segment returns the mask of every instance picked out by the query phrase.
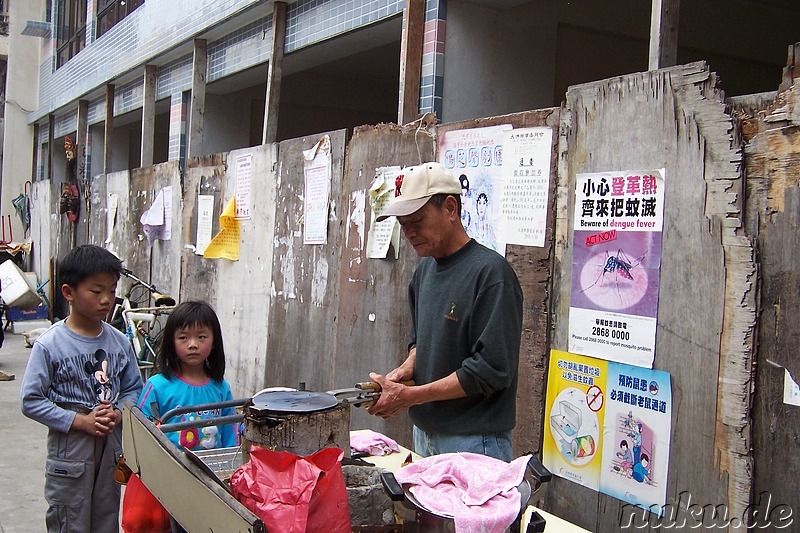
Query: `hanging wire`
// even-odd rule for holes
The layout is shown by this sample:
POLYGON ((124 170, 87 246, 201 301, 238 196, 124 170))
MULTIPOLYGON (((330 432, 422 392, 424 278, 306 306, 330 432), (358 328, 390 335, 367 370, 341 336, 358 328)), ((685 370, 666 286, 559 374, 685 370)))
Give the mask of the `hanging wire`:
POLYGON ((425 163, 422 158, 418 135, 421 132, 428 136, 431 140, 435 142, 435 133, 429 131, 430 125, 435 125, 436 121, 435 113, 427 112, 411 123, 409 124, 417 124, 414 136, 414 139, 418 155, 419 164, 425 163))

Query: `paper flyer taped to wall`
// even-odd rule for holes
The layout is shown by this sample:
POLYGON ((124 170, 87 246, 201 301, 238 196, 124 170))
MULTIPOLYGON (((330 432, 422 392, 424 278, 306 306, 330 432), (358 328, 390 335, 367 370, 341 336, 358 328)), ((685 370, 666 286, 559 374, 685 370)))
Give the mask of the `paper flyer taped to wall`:
POLYGON ((220 224, 220 230, 206 247, 203 256, 214 259, 223 258, 235 261, 239 260, 240 241, 241 229, 241 222, 235 218, 235 198, 232 197, 229 201, 219 218, 220 224))
POLYGON ((165 240, 170 240, 171 236, 172 187, 163 187, 157 194, 150 208, 143 213, 140 219, 143 228, 143 232, 147 238, 148 242, 151 246, 156 239, 165 240))
POLYGON ((393 195, 388 193, 393 192, 395 179, 401 170, 401 166, 393 166, 389 167, 381 167, 376 170, 376 175, 369 189, 369 200, 371 208, 371 221, 367 239, 367 258, 387 258, 389 246, 394 246, 396 260, 399 256, 400 227, 396 217, 390 217, 380 222, 376 222, 376 217, 393 201, 393 195))

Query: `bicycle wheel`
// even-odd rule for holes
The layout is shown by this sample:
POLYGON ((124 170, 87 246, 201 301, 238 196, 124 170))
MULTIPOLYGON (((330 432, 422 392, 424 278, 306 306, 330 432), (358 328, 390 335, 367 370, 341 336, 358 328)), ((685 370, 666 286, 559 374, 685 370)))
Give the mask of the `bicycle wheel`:
POLYGON ((149 306, 150 292, 148 288, 138 283, 130 287, 128 298, 132 308, 140 308, 149 306))

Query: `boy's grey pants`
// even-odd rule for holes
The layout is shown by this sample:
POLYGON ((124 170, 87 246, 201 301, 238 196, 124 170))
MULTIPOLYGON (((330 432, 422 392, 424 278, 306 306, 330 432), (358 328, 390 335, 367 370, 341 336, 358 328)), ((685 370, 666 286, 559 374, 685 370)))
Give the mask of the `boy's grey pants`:
POLYGON ((95 437, 80 431, 72 430, 67 433, 49 430, 47 442, 48 450, 46 464, 45 497, 49 505, 46 515, 47 533, 64 533, 68 532, 85 533, 107 533, 119 531, 120 486, 112 479, 117 459, 122 450, 121 441, 121 429, 119 425, 109 437, 95 437))

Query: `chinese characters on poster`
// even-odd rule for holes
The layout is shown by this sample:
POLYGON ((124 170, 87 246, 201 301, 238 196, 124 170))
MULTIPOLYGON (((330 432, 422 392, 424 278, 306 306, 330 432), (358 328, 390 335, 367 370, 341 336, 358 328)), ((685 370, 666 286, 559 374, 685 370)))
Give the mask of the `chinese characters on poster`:
POLYGON ((516 129, 504 132, 504 158, 502 170, 503 182, 503 232, 506 243, 541 247, 545 246, 548 198, 552 143, 552 129, 548 127, 516 129))
POLYGON ((664 191, 664 169, 644 172, 602 172, 577 175, 574 222, 572 276, 569 323, 569 351, 639 366, 652 367, 654 358, 660 270, 664 191))
POLYGON ((552 350, 548 375, 543 448, 543 463, 554 474, 624 501, 659 513, 666 502, 667 479, 671 430, 671 379, 669 373, 552 350))
POLYGON ((442 137, 439 148, 440 163, 458 179, 462 188, 462 223, 468 235, 485 246, 505 255, 505 243, 504 236, 501 232, 503 199, 502 195, 503 141, 504 131, 513 129, 511 125, 503 125, 482 128, 448 131, 442 137))

